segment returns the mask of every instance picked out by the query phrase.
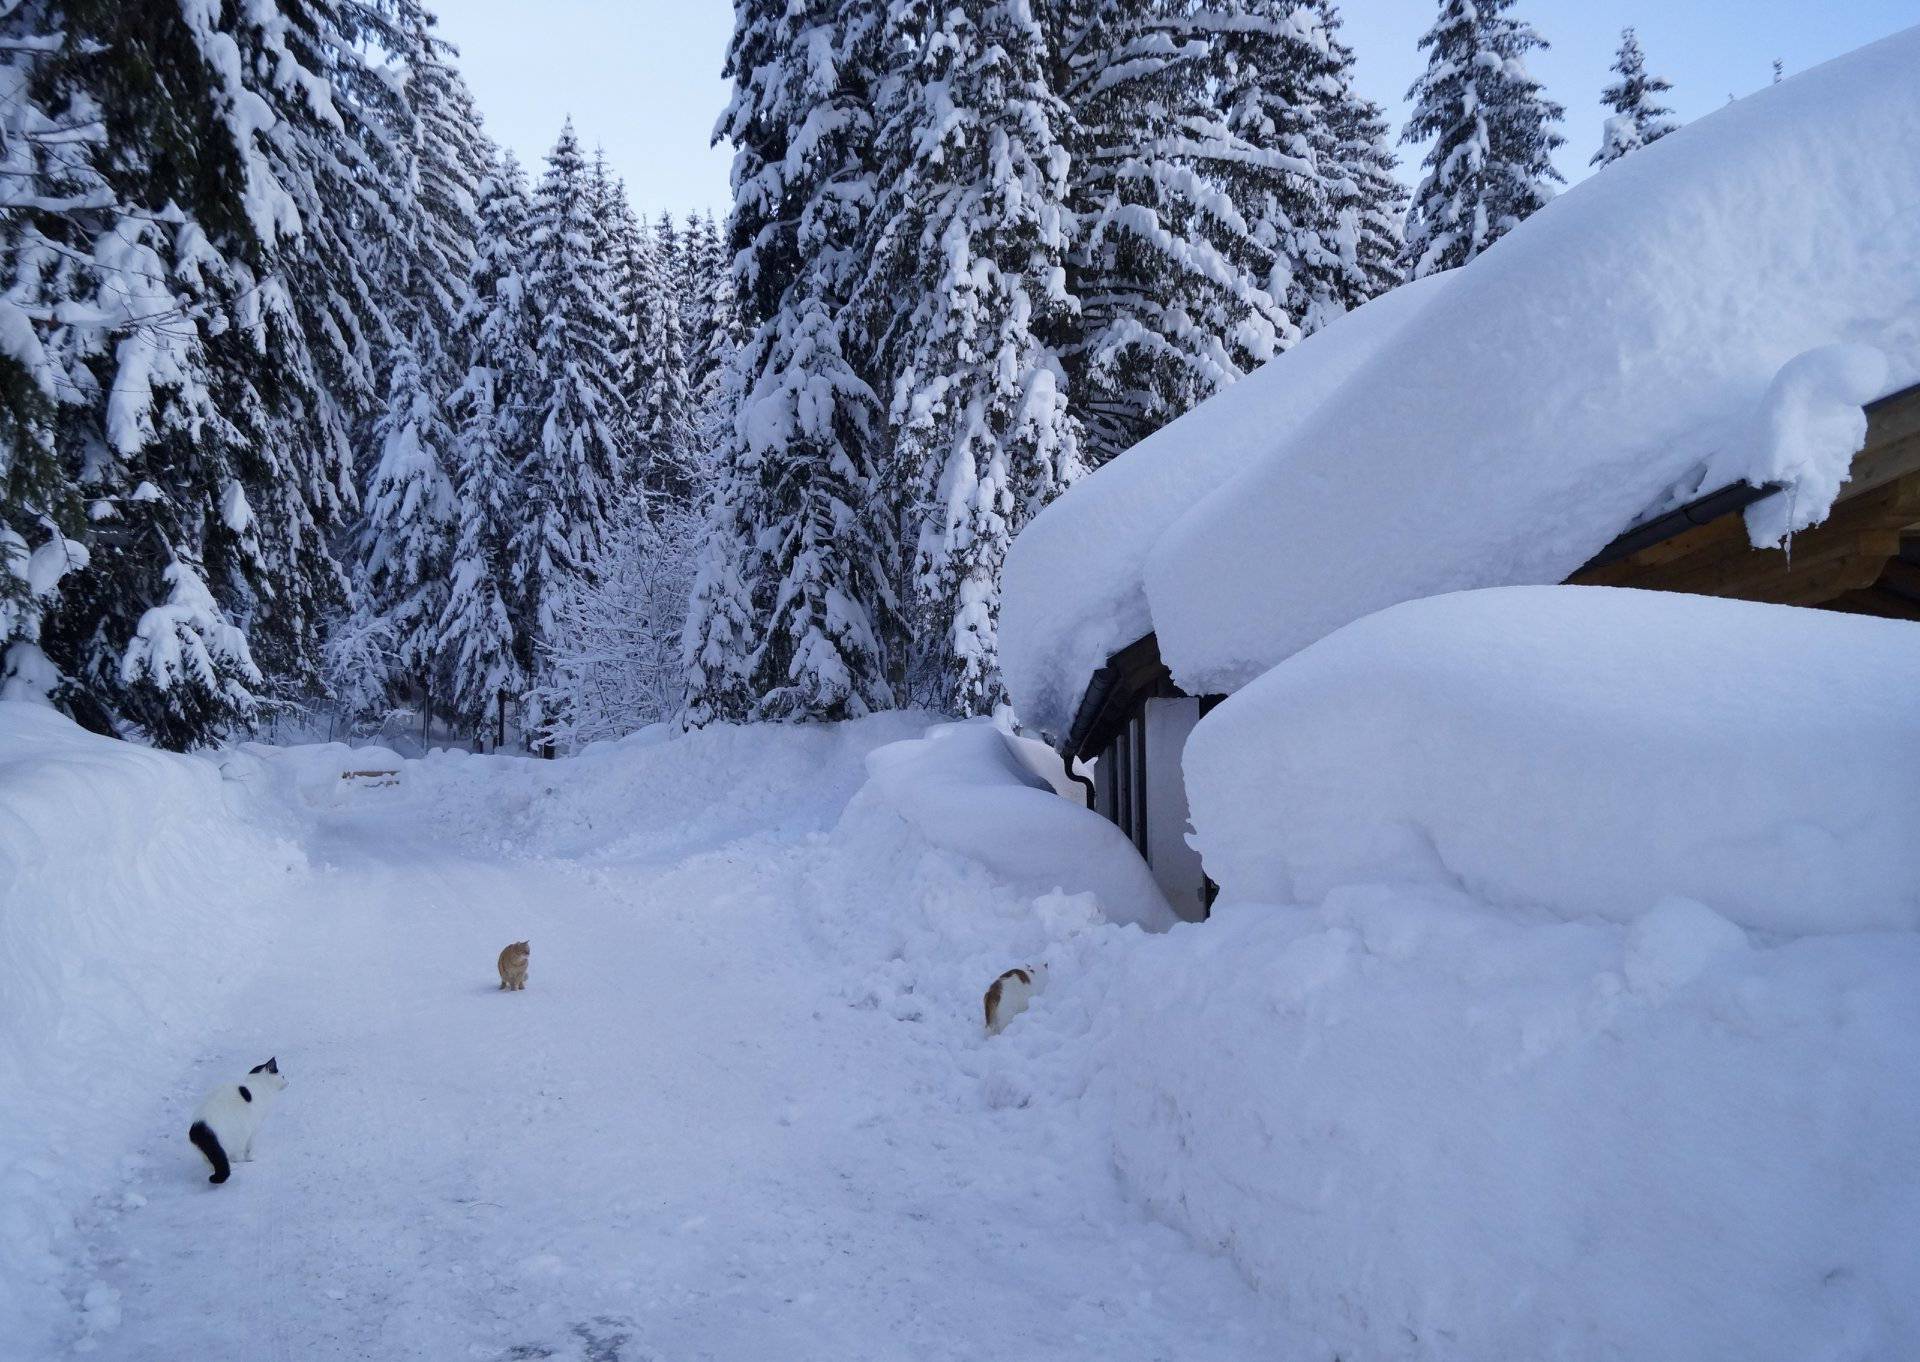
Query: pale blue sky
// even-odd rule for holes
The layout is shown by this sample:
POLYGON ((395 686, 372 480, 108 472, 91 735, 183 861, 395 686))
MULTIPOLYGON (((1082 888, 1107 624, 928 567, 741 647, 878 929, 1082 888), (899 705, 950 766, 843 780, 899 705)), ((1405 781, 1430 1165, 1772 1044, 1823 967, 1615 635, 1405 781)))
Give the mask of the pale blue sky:
MULTIPOLYGON (((534 168, 570 112, 586 145, 602 145, 643 212, 727 209, 729 153, 708 146, 713 124, 729 93, 719 73, 731 27, 732 6, 723 0, 437 0, 444 33, 462 49, 462 64, 493 134, 534 168)), ((1675 82, 1671 101, 1682 118, 1694 118, 1767 83, 1772 59, 1779 57, 1790 74, 1920 21, 1918 0, 1520 0, 1514 13, 1531 20, 1553 47, 1531 59, 1532 70, 1567 111, 1560 167, 1570 180, 1583 173, 1600 136, 1599 95, 1623 24, 1638 28, 1651 68, 1675 82)), ((1425 64, 1415 45, 1435 14, 1435 0, 1345 0, 1345 36, 1358 54, 1361 88, 1388 107, 1397 133, 1406 111, 1402 95, 1425 64)))

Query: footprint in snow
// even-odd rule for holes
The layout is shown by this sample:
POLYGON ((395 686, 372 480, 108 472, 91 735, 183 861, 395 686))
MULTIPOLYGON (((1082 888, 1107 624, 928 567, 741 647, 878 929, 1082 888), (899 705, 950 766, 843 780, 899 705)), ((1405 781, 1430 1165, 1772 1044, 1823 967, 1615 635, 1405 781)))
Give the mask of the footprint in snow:
POLYGON ((623 1351, 631 1340, 631 1320, 599 1315, 589 1322, 575 1323, 568 1327, 573 1338, 553 1344, 518 1344, 502 1355, 500 1362, 543 1362, 548 1359, 558 1362, 646 1362, 640 1354, 629 1355, 623 1351))

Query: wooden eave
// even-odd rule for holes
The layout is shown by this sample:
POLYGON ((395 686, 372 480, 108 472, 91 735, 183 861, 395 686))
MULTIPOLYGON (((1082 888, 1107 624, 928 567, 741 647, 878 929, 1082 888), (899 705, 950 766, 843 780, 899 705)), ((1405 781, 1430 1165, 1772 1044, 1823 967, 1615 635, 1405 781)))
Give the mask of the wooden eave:
POLYGON ((1659 519, 1626 532, 1567 580, 1571 583, 1672 591, 1920 619, 1920 591, 1912 570, 1920 564, 1920 385, 1870 404, 1866 440, 1826 521, 1794 535, 1784 550, 1753 549, 1739 510, 1780 490, 1739 485, 1719 490, 1659 519))

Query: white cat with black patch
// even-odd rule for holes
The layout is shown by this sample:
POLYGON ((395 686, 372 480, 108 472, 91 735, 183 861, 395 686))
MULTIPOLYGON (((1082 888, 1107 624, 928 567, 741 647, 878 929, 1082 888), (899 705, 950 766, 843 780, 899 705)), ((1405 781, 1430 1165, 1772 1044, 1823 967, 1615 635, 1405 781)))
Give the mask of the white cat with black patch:
POLYGON ((223 1184, 230 1176, 232 1162, 251 1161, 252 1146, 267 1109, 288 1082, 278 1069, 276 1058, 250 1069, 247 1079, 215 1088, 200 1105, 189 1131, 189 1139, 213 1167, 210 1183, 223 1184))

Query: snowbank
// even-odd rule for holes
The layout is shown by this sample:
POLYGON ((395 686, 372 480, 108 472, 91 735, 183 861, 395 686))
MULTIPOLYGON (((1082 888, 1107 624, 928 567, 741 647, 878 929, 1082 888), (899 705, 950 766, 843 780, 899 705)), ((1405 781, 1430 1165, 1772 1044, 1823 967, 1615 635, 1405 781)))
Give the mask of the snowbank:
POLYGON ((989 720, 935 726, 925 737, 881 747, 866 758, 870 782, 860 798, 880 804, 908 821, 929 844, 969 856, 1006 880, 1036 893, 1093 894, 1106 921, 1162 931, 1176 920, 1145 863, 1117 827, 1095 813, 1067 801, 1022 762, 989 720))
MULTIPOLYGON (((576 755, 558 760, 496 755, 480 758, 455 747, 401 763, 398 785, 364 794, 428 807, 452 839, 518 855, 593 861, 676 859, 750 838, 799 836, 829 830, 866 779, 864 758, 872 749, 921 734, 932 720, 924 713, 894 710, 839 724, 714 725, 686 734, 660 724, 618 740, 592 743, 576 755), (672 817, 660 817, 662 794, 670 791, 672 817)), ((300 785, 311 803, 322 801, 328 770, 363 759, 366 750, 331 745, 288 751, 280 760, 316 774, 300 785)), ((360 799, 364 792, 353 789, 334 798, 360 799)))
MULTIPOLYGON (((1205 1351, 1203 1355, 1394 1359, 1628 1359, 1638 1362, 1783 1362, 1920 1357, 1920 1083, 1920 932, 1838 933, 1772 938, 1687 898, 1646 899, 1616 922, 1497 907, 1435 883, 1339 887, 1314 906, 1227 904, 1208 923, 1151 934, 1102 926, 1083 901, 1051 893, 1024 902, 967 864, 1005 842, 1050 842, 1045 829, 928 842, 920 830, 971 826, 935 802, 909 823, 886 815, 876 781, 825 839, 796 899, 813 918, 823 968, 858 1013, 924 1044, 926 1085, 970 1084, 987 1126, 968 1121, 951 1139, 1044 1144, 1065 1171, 1094 1158, 1149 1213, 1235 1263, 1298 1345, 1205 1351), (1002 968, 1048 962, 1048 988, 1001 1037, 981 1037, 980 991, 1002 968)), ((873 754, 914 790, 958 790, 977 724, 873 754)), ((1200 731, 1256 694, 1257 687, 1217 710, 1200 731)))
POLYGON ((72 1233, 72 1214, 90 1200, 116 1156, 138 1143, 170 1079, 199 1051, 231 990, 251 972, 271 919, 268 910, 304 862, 298 850, 252 819, 260 764, 244 754, 178 757, 91 735, 43 704, 4 700, 0 709, 0 1094, 0 1319, 20 1321, 57 1305, 54 1250, 72 1233))
POLYGON ((1292 382, 1314 355, 1314 340, 1159 432, 1037 518, 1009 553, 1002 658, 1022 720, 1058 734, 1104 652, 1152 628, 1176 680, 1192 694, 1229 693, 1333 629, 1400 601, 1473 587, 1560 582, 1630 524, 1729 483, 1783 481, 1790 489, 1749 509, 1749 534, 1760 544, 1824 519, 1866 431, 1861 403, 1920 381, 1920 110, 1920 29, 1910 30, 1737 101, 1608 166, 1553 202, 1373 336, 1364 330, 1397 293, 1328 331, 1358 323, 1367 342, 1321 381, 1292 382))
POLYGON ((1207 494, 1273 448, 1376 351, 1421 313, 1454 276, 1438 275, 1407 285, 1334 322, 1079 482, 1023 530, 1006 558, 1000 631, 1004 676, 1022 722, 1063 737, 1086 679, 1114 652, 1152 630, 1143 580, 1149 551, 1160 533, 1207 494))
POLYGON ((1107 954, 1097 981, 1067 982, 1056 964, 1042 1026, 1076 1005, 1085 1010, 1094 1098, 1111 1104, 1114 1162, 1125 1185, 1158 1215, 1223 1253, 1323 1346, 1298 1355, 1378 1359, 1632 1359, 1636 1362, 1793 1362, 1920 1357, 1920 989, 1920 934, 1820 936, 1763 946, 1702 906, 1670 901, 1632 924, 1528 922, 1443 890, 1345 889, 1314 910, 1259 905, 1222 908, 1208 924, 1107 954))
POLYGON ((1920 715, 1911 679, 1920 674, 1920 630, 1905 622, 1676 594, 1579 587, 1522 587, 1463 593, 1399 605, 1332 634, 1230 698, 1196 728, 1184 756, 1198 847, 1228 899, 1314 903, 1342 883, 1391 882, 1455 886, 1492 903, 1630 921, 1671 894, 1697 899, 1742 926, 1781 934, 1920 927, 1920 715))

